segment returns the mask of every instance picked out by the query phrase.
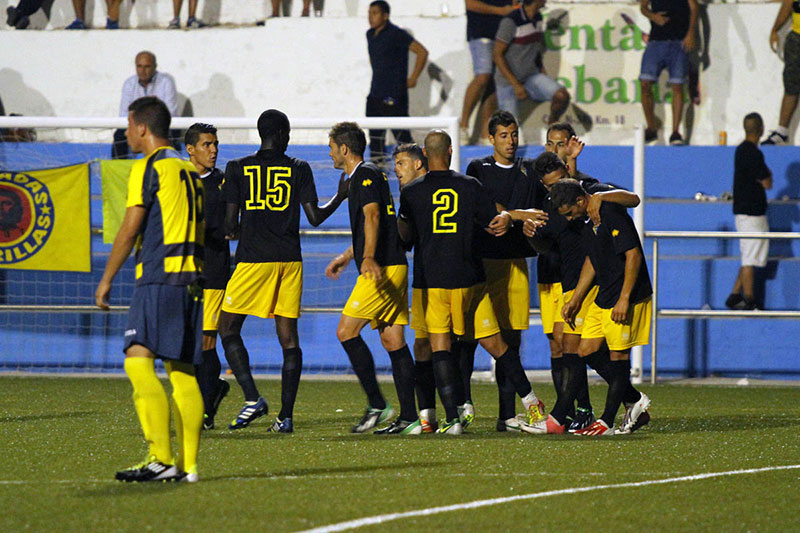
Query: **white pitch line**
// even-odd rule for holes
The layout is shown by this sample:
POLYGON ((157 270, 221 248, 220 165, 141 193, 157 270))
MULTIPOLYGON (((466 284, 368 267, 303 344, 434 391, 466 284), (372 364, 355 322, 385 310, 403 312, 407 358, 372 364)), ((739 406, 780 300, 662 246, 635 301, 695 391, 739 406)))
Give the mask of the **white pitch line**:
POLYGON ((471 502, 411 511, 373 516, 319 527, 303 531, 299 533, 325 533, 342 531, 401 519, 438 514, 447 512, 478 508, 519 501, 536 499, 553 496, 581 493, 609 489, 637 487, 701 480, 719 477, 783 470, 800 469, 800 464, 708 473, 662 479, 583 487, 578 487, 483 500, 478 500, 471 502))

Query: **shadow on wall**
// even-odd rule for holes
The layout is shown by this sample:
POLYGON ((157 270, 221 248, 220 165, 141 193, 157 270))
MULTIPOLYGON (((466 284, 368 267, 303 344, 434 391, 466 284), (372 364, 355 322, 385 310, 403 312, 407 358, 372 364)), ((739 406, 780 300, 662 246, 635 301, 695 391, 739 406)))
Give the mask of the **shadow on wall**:
MULTIPOLYGON (((241 117, 245 116, 245 110, 243 105, 235 96, 234 84, 229 76, 215 72, 208 80, 207 88, 188 96, 183 107, 183 116, 214 116, 241 117)), ((248 132, 243 130, 225 130, 221 142, 228 143, 243 143, 248 141, 248 132)))
POLYGON ((26 84, 21 73, 8 68, 0 69, 0 90, 2 90, 2 95, 6 113, 19 113, 24 115, 37 116, 52 116, 55 114, 53 106, 50 103, 35 87, 26 84))

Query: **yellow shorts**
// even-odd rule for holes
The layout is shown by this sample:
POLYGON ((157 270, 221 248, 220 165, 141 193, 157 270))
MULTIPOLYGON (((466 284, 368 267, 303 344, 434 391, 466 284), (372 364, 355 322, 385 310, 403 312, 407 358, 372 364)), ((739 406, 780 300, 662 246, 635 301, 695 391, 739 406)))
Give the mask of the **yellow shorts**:
MULTIPOLYGON (((484 286, 476 286, 467 316, 465 318, 465 336, 477 340, 491 336, 500 332, 500 328, 491 303, 488 292, 484 286)), ((412 289, 411 328, 415 330, 415 338, 427 338, 428 336, 424 313, 422 307, 422 289, 412 289)))
POLYGON ((225 290, 219 289, 204 289, 203 294, 204 301, 203 314, 203 331, 216 332, 218 327, 219 316, 223 301, 225 290))
POLYGON ((303 269, 302 262, 238 263, 227 285, 222 310, 229 313, 250 315, 265 318, 272 318, 276 315, 289 318, 298 318, 300 314, 300 305, 303 282, 303 269))
POLYGON ((528 266, 525 258, 516 259, 482 259, 486 276, 488 289, 497 322, 503 329, 514 330, 525 330, 529 328, 530 291, 528 266))
POLYGON ((562 304, 562 288, 561 283, 555 283, 551 284, 537 284, 539 297, 541 321, 543 328, 545 334, 552 334, 555 322, 563 322, 560 311, 562 304))
POLYGON ((371 280, 359 275, 349 298, 342 311, 343 315, 356 318, 369 320, 373 329, 385 324, 394 325, 392 324, 407 325, 409 317, 407 288, 408 270, 407 265, 391 265, 383 268, 382 276, 380 281, 371 280))
POLYGON ((411 326, 416 332, 423 328, 428 333, 448 333, 452 332, 458 335, 463 335, 466 330, 465 325, 475 291, 475 286, 470 288, 448 289, 435 288, 431 289, 412 289, 412 300, 411 326))
POLYGON ((623 351, 637 345, 645 345, 649 343, 651 320, 652 316, 652 301, 649 297, 644 301, 634 304, 630 313, 631 319, 629 324, 619 324, 612 321, 611 317, 612 309, 603 309, 592 303, 585 319, 582 337, 589 338, 605 338, 610 350, 615 351, 623 351), (603 332, 597 337, 598 328, 603 332))
MULTIPOLYGON (((575 318, 575 328, 571 328, 568 323, 564 323, 563 329, 563 333, 568 334, 582 335, 585 319, 591 305, 594 301, 600 288, 595 284, 587 294, 583 301, 581 306, 575 318)), ((560 318, 563 305, 571 300, 574 293, 574 289, 563 293, 557 313, 560 318)), ((602 333, 597 337, 586 337, 589 338, 597 338, 602 337, 602 333)))

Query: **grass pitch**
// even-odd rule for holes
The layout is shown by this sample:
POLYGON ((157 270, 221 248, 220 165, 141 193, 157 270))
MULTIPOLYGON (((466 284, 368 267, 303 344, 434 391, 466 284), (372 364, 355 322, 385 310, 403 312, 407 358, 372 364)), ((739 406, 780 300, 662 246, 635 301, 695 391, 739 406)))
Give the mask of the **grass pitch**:
MULTIPOLYGON (((18 377, 0 377, 0 531, 37 530, 78 531, 252 531, 298 531, 371 516, 558 490, 565 492, 530 499, 388 521, 358 531, 732 530, 781 531, 800 530, 800 469, 773 470, 662 484, 614 487, 579 493, 571 489, 657 480, 705 473, 800 465, 798 387, 699 387, 668 385, 641 388, 653 399, 651 425, 631 436, 600 438, 495 433, 496 388, 489 384, 473 384, 477 421, 463 437, 430 435, 398 437, 347 434, 365 406, 362 392, 356 382, 303 381, 295 411, 295 434, 277 436, 266 431, 272 416, 257 420, 250 428, 234 432, 222 428, 202 434, 199 484, 123 484, 113 480, 114 471, 140 461, 146 453, 126 379, 18 377)), ((241 394, 235 383, 216 420, 223 428, 240 408, 241 394)), ((274 414, 278 409, 280 382, 269 379, 258 383, 274 414)), ((536 383, 534 388, 550 407, 555 399, 551 384, 536 383)), ((606 388, 598 385, 590 389, 596 412, 602 411, 606 388)), ((395 397, 390 383, 381 384, 391 402, 395 397)))

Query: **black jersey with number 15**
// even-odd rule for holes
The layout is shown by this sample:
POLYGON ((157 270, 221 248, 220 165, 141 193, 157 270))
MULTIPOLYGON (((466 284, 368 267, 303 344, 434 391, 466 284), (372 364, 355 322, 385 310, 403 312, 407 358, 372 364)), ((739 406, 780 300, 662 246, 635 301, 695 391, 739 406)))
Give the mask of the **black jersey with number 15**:
POLYGON ((415 249, 413 287, 422 289, 429 288, 453 289, 470 287, 485 280, 485 275, 474 239, 476 231, 483 231, 497 213, 495 206, 484 188, 477 179, 449 170, 431 172, 402 189, 399 216, 410 225, 415 249))

